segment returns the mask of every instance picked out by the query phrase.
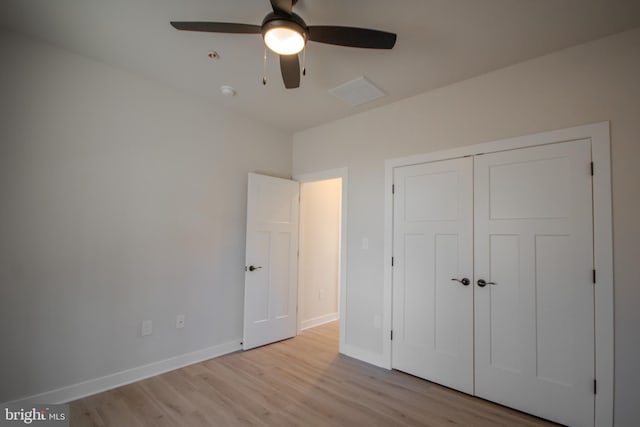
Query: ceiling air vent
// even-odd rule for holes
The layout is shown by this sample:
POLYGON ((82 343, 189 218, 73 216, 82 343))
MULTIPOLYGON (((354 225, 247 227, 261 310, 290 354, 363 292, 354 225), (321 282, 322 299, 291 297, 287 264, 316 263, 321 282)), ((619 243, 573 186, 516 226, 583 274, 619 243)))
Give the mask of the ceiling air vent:
POLYGON ((386 96, 384 92, 367 79, 364 77, 359 77, 329 90, 331 94, 341 99, 354 107, 374 100, 386 96))

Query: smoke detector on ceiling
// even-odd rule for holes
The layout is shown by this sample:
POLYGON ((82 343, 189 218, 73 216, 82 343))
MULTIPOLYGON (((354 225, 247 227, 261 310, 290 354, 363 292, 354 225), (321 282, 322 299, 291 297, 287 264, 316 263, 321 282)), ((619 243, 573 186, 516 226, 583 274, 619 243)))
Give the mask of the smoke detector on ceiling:
POLYGON ((377 87, 370 81, 362 76, 329 90, 330 93, 355 107, 372 101, 379 98, 386 96, 387 94, 377 87))
POLYGON ((235 89, 231 86, 227 85, 224 85, 220 87, 220 90, 223 95, 230 97, 232 97, 236 95, 236 93, 235 89))

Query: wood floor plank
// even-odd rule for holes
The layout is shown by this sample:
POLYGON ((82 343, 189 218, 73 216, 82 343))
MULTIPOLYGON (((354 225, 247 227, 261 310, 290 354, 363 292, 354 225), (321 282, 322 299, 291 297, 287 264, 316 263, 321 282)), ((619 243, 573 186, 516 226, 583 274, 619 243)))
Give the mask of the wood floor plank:
POLYGON ((326 426, 372 426, 391 427, 422 426, 524 427, 551 426, 555 424, 443 387, 397 371, 390 371, 338 354, 338 321, 305 331, 292 339, 244 352, 236 352, 76 401, 71 403, 71 426, 186 426, 250 426, 254 427, 287 426, 321 427, 326 426))

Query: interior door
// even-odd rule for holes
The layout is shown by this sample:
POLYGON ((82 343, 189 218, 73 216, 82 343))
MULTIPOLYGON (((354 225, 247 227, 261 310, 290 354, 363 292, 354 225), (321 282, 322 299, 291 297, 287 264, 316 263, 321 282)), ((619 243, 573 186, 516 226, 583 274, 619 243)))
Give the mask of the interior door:
POLYGON ((298 231, 299 211, 299 184, 294 181, 249 173, 248 186, 245 285, 244 332, 243 346, 245 350, 295 336, 296 332, 298 231))
POLYGON ((573 141, 476 156, 474 166, 475 204, 475 395, 542 417, 571 426, 591 426, 594 422, 594 311, 592 210, 591 155, 590 141, 573 141))
POLYGON ((403 167, 394 169, 393 317, 392 367, 468 393, 473 393, 473 287, 470 283, 473 271, 473 189, 472 176, 473 160, 469 157, 403 167))

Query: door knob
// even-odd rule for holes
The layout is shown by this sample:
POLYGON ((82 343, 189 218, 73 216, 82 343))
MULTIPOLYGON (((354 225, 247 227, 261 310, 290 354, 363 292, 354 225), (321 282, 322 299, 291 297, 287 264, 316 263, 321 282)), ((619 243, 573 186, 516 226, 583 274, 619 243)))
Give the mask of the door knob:
POLYGON ((260 266, 256 267, 252 265, 248 267, 249 271, 253 272, 254 271, 262 268, 262 266, 260 266))
POLYGON ((484 287, 488 284, 490 285, 494 285, 497 283, 491 282, 487 282, 483 279, 479 279, 477 282, 477 285, 480 287, 484 287))
POLYGON ((470 284, 470 280, 468 278, 464 278, 460 280, 461 279, 453 278, 450 280, 455 281, 456 281, 460 283, 465 286, 468 286, 470 284))

